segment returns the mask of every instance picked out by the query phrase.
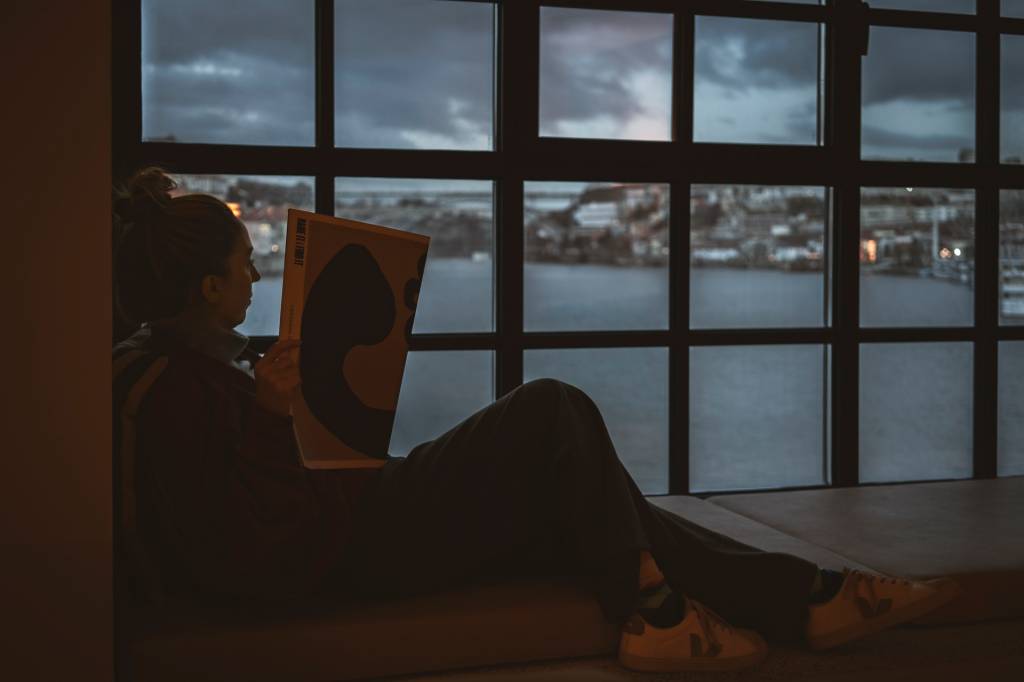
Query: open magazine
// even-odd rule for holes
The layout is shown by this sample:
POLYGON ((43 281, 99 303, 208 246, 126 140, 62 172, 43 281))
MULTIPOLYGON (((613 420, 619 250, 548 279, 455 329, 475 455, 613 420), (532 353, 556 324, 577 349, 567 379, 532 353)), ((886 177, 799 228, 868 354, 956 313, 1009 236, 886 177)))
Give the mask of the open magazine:
POLYGON ((304 466, 312 469, 379 468, 386 460, 429 243, 429 237, 361 222, 289 209, 279 338, 303 340, 297 352, 302 385, 292 398, 293 424, 304 466))

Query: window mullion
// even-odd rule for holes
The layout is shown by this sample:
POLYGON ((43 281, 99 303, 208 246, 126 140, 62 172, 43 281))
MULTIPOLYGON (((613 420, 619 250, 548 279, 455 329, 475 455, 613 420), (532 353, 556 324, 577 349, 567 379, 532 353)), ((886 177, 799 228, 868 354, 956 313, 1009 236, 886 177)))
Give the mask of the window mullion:
POLYGON ((857 340, 859 321, 859 246, 861 111, 861 67, 864 33, 868 28, 862 3, 842 3, 833 7, 832 21, 827 30, 831 103, 831 138, 835 164, 840 168, 834 194, 833 217, 835 236, 833 257, 833 322, 835 334, 831 355, 831 381, 832 486, 855 486, 859 480, 859 351, 857 340))
POLYGON ((673 72, 672 77, 673 157, 678 162, 670 184, 669 236, 670 252, 669 283, 669 324, 670 336, 669 359, 668 494, 690 494, 690 398, 689 394, 690 372, 689 328, 690 322, 690 196, 692 163, 683 163, 682 159, 692 159, 694 150, 693 139, 695 63, 695 17, 693 11, 681 9, 674 14, 673 31, 673 72))
POLYGON ((141 87, 142 69, 141 0, 113 0, 112 7, 113 34, 112 51, 112 168, 115 181, 127 178, 136 168, 141 159, 140 148, 142 137, 142 104, 141 87))
POLYGON ((495 281, 496 328, 498 343, 496 362, 496 392, 500 397, 523 382, 523 170, 528 166, 538 133, 539 13, 539 3, 534 1, 501 3, 499 7, 498 63, 497 132, 500 175, 497 186, 495 281))

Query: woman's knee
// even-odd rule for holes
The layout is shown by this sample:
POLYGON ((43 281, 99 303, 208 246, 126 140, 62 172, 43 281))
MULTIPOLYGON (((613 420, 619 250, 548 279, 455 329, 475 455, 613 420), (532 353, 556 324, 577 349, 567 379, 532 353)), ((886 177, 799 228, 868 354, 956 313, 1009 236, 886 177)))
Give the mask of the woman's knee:
POLYGON ((567 399, 586 395, 581 389, 569 383, 550 377, 545 377, 532 380, 523 384, 519 389, 530 394, 531 400, 541 404, 556 404, 567 399))

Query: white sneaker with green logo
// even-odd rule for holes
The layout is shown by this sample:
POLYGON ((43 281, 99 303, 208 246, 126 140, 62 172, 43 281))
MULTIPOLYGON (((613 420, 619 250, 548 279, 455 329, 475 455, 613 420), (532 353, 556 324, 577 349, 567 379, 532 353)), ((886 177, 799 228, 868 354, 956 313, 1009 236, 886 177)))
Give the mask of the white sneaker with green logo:
POLYGON ((844 581, 838 593, 828 602, 810 606, 806 633, 809 646, 815 650, 828 649, 871 634, 892 626, 914 620, 951 601, 959 592, 959 587, 950 579, 919 581, 888 577, 857 570, 844 569, 844 581))
POLYGON ((732 627, 719 616, 699 602, 686 599, 686 616, 679 624, 666 628, 653 627, 638 613, 630 617, 623 627, 618 659, 625 668, 647 672, 706 671, 726 671, 737 670, 757 665, 766 657, 768 648, 764 640, 756 632, 732 627))

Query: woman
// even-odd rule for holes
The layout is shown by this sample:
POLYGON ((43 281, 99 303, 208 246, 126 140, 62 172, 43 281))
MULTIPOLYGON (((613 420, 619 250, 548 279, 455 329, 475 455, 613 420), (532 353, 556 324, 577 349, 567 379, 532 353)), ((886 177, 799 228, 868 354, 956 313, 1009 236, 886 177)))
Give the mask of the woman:
POLYGON ((125 227, 115 258, 118 309, 142 328, 114 349, 116 364, 128 376, 125 415, 135 415, 129 439, 138 465, 128 473, 143 544, 167 587, 210 596, 270 601, 327 593, 335 584, 361 596, 413 595, 452 586, 486 575, 560 574, 573 577, 593 593, 608 620, 622 626, 619 661, 639 671, 732 670, 757 664, 766 654, 765 637, 781 641, 803 639, 813 648, 828 648, 917 617, 949 600, 952 591, 937 584, 887 579, 857 571, 829 572, 795 556, 758 550, 702 528, 647 502, 619 460, 597 407, 581 390, 550 378, 526 383, 435 439, 418 445, 406 458, 390 458, 381 470, 318 472, 301 467, 289 418, 290 396, 300 383, 289 340, 275 343, 262 358, 247 349, 247 338, 233 329, 244 320, 258 274, 247 230, 222 202, 203 195, 170 196, 175 183, 158 169, 145 169, 131 180, 116 209, 125 227))

